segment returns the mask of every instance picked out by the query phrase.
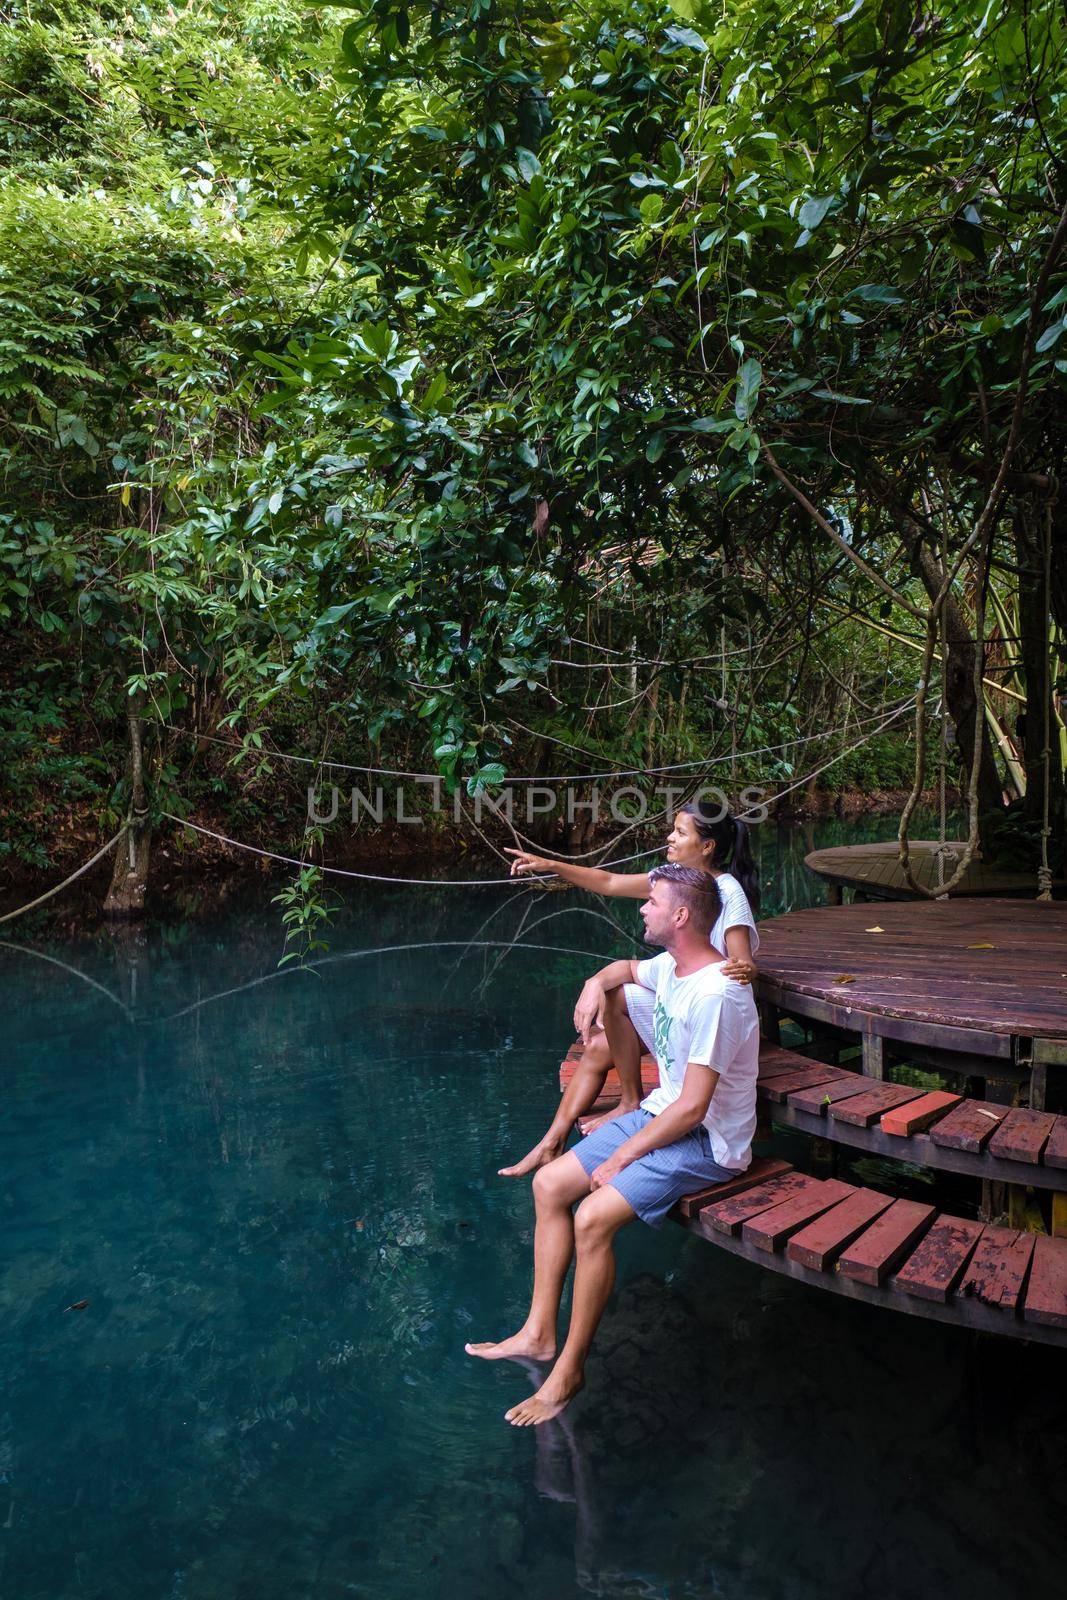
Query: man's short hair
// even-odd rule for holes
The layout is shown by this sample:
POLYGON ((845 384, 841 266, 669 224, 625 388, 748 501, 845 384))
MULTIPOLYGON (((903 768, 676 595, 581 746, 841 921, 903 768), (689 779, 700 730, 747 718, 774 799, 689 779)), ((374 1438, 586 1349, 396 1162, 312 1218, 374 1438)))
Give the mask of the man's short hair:
POLYGON ((685 905, 689 913, 689 922, 698 931, 709 937, 721 911, 721 898, 715 878, 711 874, 675 863, 668 863, 653 870, 649 875, 651 887, 658 882, 668 883, 674 903, 685 905))

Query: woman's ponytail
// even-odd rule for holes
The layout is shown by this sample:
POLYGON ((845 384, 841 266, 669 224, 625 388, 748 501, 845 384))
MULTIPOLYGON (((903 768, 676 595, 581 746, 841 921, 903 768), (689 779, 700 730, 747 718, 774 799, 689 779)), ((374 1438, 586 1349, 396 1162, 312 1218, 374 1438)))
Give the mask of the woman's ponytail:
POLYGON ((682 811, 693 818, 694 824, 700 837, 715 844, 715 852, 711 862, 716 869, 728 871, 737 879, 745 893, 754 914, 758 911, 761 896, 757 869, 751 850, 748 827, 744 821, 727 813, 708 816, 699 800, 682 806, 682 811))

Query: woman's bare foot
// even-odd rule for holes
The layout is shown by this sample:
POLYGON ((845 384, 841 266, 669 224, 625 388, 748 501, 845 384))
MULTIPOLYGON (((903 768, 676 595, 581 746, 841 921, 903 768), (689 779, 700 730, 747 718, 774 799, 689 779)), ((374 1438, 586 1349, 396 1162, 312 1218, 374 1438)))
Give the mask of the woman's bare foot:
POLYGON ((498 1170, 498 1176, 521 1177, 558 1158, 563 1152, 565 1140, 550 1140, 546 1137, 536 1145, 518 1163, 498 1170))
POLYGON ((591 1133, 601 1126, 639 1108, 639 1102, 621 1103, 614 1108, 596 1117, 579 1119, 579 1131, 585 1136, 591 1133))
POLYGON ((464 1349, 469 1355, 488 1360, 513 1359, 528 1359, 542 1362, 554 1360, 556 1353, 556 1346, 554 1338, 539 1335, 524 1327, 514 1335, 500 1342, 466 1343, 464 1349))
POLYGON ((585 1380, 580 1373, 573 1376, 561 1375, 554 1370, 539 1391, 505 1412, 505 1419, 514 1426, 525 1426, 538 1425, 557 1418, 583 1386, 585 1380))

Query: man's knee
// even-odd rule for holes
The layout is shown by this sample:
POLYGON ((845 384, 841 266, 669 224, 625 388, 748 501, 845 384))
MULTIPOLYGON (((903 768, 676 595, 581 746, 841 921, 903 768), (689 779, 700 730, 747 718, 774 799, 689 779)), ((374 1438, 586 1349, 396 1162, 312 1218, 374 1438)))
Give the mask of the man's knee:
POLYGON ((611 1239, 620 1226, 629 1219, 622 1207, 621 1197, 608 1186, 593 1192, 582 1201, 575 1211, 575 1232, 576 1244, 581 1248, 592 1247, 611 1239))
POLYGON ((569 1206, 575 1199, 576 1175, 565 1170, 561 1171, 561 1161, 557 1160, 538 1168, 533 1177, 532 1185, 535 1201, 542 1205, 562 1205, 569 1206))

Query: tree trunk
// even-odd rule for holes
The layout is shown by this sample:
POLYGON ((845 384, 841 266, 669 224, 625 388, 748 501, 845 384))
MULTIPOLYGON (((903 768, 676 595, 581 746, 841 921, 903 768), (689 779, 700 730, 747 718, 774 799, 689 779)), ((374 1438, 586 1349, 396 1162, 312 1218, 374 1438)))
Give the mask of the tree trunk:
POLYGON ((144 695, 137 693, 129 698, 128 721, 130 747, 129 764, 131 794, 127 832, 116 848, 111 883, 102 909, 106 918, 133 919, 143 916, 148 883, 151 835, 147 822, 147 807, 144 781, 142 736, 144 695))
POLYGON ((1052 706, 1053 680, 1051 671, 1048 610, 1052 596, 1046 596, 1044 532, 1044 507, 1018 505, 1013 522, 1017 563, 1019 570, 1018 609, 1021 656, 1027 696, 1025 712, 1018 718, 1027 786, 1025 812, 1029 820, 1042 823, 1044 805, 1046 726, 1048 730, 1050 818, 1054 826, 1063 811, 1064 790, 1057 723, 1052 706))
MULTIPOLYGON (((955 729, 961 761, 961 790, 965 795, 973 761, 976 727, 974 682, 976 644, 963 613, 954 597, 949 593, 944 604, 944 625, 947 645, 946 702, 955 729)), ((983 704, 979 709, 977 731, 980 742, 980 763, 978 777, 978 802, 980 812, 996 811, 1003 808, 1002 787, 988 733, 983 704)), ((920 536, 912 545, 912 564, 932 600, 939 593, 944 577, 943 568, 920 536)))

